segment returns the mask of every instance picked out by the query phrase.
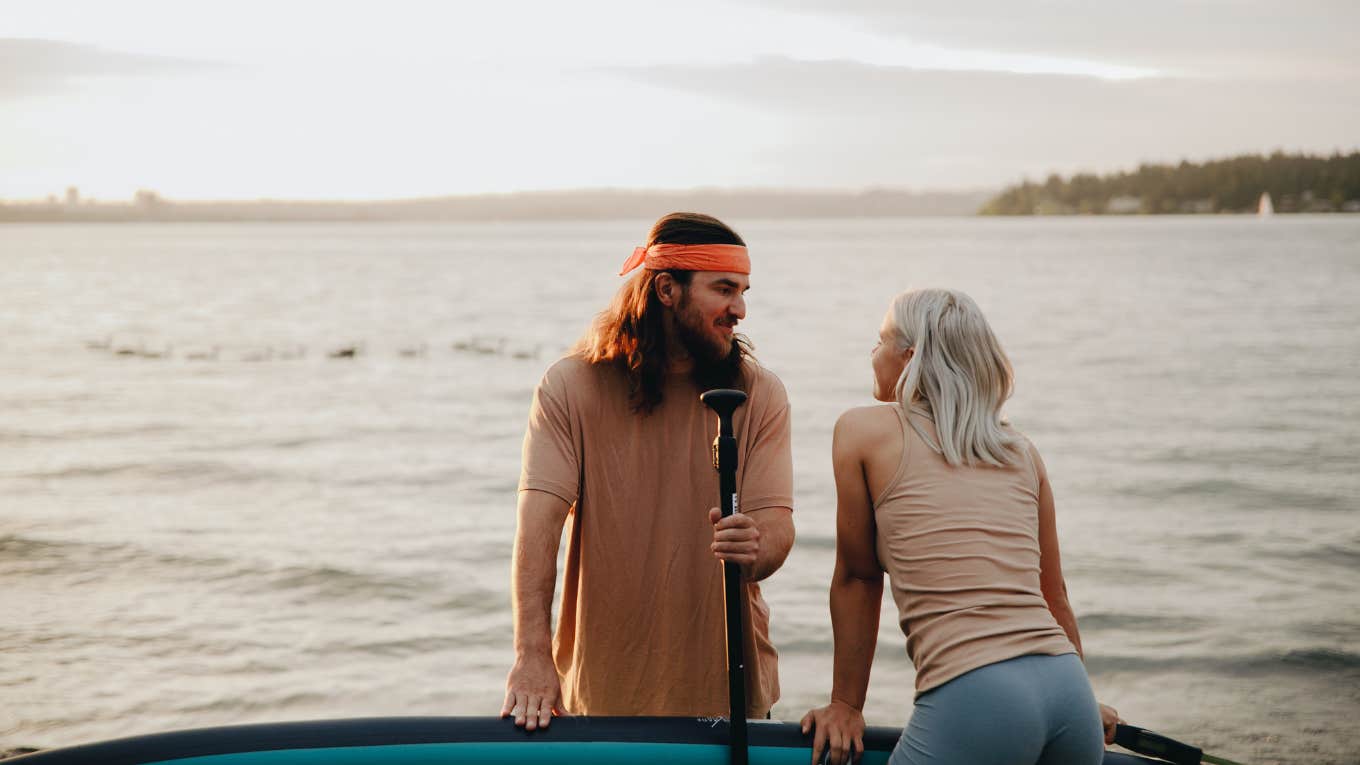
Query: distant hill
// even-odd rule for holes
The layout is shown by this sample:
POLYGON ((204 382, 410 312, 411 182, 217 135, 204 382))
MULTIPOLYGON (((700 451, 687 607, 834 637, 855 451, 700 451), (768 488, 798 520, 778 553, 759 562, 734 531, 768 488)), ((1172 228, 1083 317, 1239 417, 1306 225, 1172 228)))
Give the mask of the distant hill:
POLYGON ((979 213, 986 215, 1165 213, 1229 213, 1256 212, 1262 193, 1270 193, 1275 212, 1360 212, 1360 152, 1324 157, 1296 154, 1249 155, 1201 163, 1182 162, 1178 165, 1144 164, 1135 171, 1102 176, 1079 174, 1067 179, 1052 174, 1043 184, 1028 182, 1008 188, 986 202, 979 213))
POLYGON ((0 203, 0 222, 93 222, 140 221, 171 222, 296 221, 466 221, 654 218, 671 211, 700 211, 728 218, 800 218, 950 216, 973 215, 992 191, 942 192, 916 192, 884 189, 849 192, 699 189, 680 191, 632 190, 551 191, 359 202, 259 200, 255 201, 177 202, 143 190, 130 202, 84 202, 73 188, 61 201, 55 197, 42 202, 0 203))

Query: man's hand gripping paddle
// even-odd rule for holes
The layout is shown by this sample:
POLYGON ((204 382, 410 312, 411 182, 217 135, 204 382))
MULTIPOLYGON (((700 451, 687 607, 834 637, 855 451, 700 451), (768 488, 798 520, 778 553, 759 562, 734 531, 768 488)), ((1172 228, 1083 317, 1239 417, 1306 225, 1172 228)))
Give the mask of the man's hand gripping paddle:
MULTIPOLYGON (((730 713, 730 741, 731 763, 735 765, 747 765, 746 709, 742 611, 743 587, 739 564, 723 560, 730 713)), ((715 411, 719 419, 719 433, 713 444, 713 462, 719 473, 719 505, 722 518, 737 512, 736 472, 738 463, 736 440, 733 432, 732 417, 734 410, 746 401, 747 395, 739 390, 715 389, 704 393, 699 397, 704 404, 715 411)))

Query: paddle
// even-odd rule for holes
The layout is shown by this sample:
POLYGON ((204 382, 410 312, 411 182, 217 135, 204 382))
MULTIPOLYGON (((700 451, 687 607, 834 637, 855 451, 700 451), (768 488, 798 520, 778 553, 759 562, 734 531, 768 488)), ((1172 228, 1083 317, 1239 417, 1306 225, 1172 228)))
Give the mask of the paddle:
POLYGON ((1214 765, 1241 765, 1230 760, 1203 753, 1201 749, 1135 726, 1121 724, 1116 727, 1115 743, 1137 753, 1153 757, 1178 765, 1200 765, 1205 762, 1214 765))
MULTIPOLYGON (((743 644, 742 602, 743 588, 739 565, 723 560, 730 718, 730 760, 733 765, 747 765, 746 701, 743 644)), ((713 463, 719 474, 719 506, 722 517, 728 517, 737 511, 736 471, 738 460, 736 440, 733 432, 732 417, 734 410, 746 401, 747 395, 739 390, 715 389, 703 393, 700 398, 703 403, 718 414, 719 422, 719 433, 713 444, 713 463)))

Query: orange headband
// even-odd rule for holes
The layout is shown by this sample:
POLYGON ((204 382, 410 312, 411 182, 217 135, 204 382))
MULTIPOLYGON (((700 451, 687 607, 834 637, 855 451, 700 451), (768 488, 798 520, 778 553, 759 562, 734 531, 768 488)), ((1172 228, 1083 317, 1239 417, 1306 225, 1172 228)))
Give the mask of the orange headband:
POLYGON ((672 269, 698 271, 716 271, 750 274, 750 263, 746 247, 740 245, 718 244, 689 245, 683 244, 656 244, 649 247, 637 247, 623 265, 619 275, 624 275, 641 265, 653 270, 672 269))

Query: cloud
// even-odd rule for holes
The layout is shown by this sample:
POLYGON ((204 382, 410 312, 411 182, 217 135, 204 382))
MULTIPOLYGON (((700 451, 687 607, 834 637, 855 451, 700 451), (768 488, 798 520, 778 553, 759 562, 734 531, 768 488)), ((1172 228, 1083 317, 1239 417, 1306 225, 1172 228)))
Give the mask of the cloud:
POLYGON ((97 47, 43 39, 0 38, 0 99, 10 99, 21 96, 46 93, 63 88, 72 80, 88 77, 159 75, 216 66, 210 62, 105 50, 97 47))
POLYGON ((1050 0, 1043 2, 1004 0, 954 0, 934 3, 893 0, 743 0, 762 7, 854 19, 870 27, 920 43, 1031 55, 1074 58, 1155 69, 1164 73, 1195 76, 1277 79, 1360 75, 1360 56, 1355 56, 1355 30, 1360 29, 1360 3, 1350 0, 1157 0, 1105 2, 1101 0, 1050 0))
POLYGON ((1154 161, 1206 158, 1280 148, 1323 152, 1356 147, 1360 131, 1360 103, 1345 94, 1360 91, 1360 78, 1292 83, 1257 80, 1210 81, 1184 78, 1153 78, 1120 82, 1079 76, 942 71, 868 65, 856 62, 814 62, 764 58, 748 65, 712 67, 646 67, 615 70, 618 74, 653 84, 782 114, 785 135, 773 136, 764 151, 777 153, 769 162, 785 168, 784 183, 845 185, 847 179, 897 186, 950 186, 991 185, 1052 172, 1103 171, 1154 161))

